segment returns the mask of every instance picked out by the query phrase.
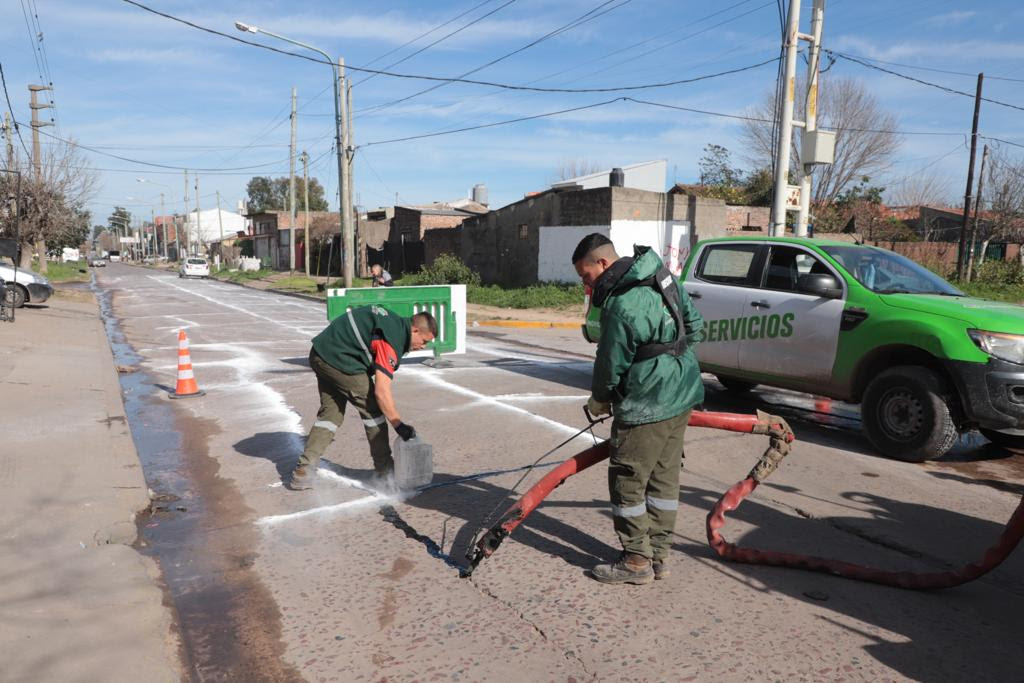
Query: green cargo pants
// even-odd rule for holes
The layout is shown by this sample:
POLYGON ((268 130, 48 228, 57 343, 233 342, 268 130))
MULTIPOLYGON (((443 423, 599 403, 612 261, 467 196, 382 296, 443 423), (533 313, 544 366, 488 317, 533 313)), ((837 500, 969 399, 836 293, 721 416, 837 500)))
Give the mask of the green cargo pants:
POLYGON ((630 426, 613 422, 610 442, 611 448, 608 477, 614 528, 625 551, 656 560, 665 559, 669 550, 679 503, 679 479, 683 456, 683 441, 691 410, 678 416, 654 423, 630 426))
POLYGON ((307 439, 304 451, 297 464, 309 466, 315 469, 319 460, 334 438, 335 433, 343 422, 347 403, 351 403, 359 413, 363 423, 375 470, 379 474, 386 474, 392 471, 394 466, 388 439, 386 420, 379 408, 373 391, 374 385, 370 376, 365 374, 351 375, 343 373, 326 362, 312 349, 309 355, 310 365, 316 375, 320 400, 320 407, 307 439))

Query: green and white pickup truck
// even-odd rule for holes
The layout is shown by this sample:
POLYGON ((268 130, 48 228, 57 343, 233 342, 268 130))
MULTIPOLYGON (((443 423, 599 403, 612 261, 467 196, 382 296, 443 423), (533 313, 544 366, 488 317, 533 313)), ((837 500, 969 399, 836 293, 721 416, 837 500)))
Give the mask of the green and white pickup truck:
MULTIPOLYGON (((699 242, 686 261, 681 278, 685 289, 705 319, 705 337, 696 352, 703 372, 714 373, 727 389, 741 392, 763 384, 860 404, 864 432, 872 444, 885 455, 912 462, 940 457, 954 444, 960 432, 975 429, 997 444, 1016 449, 1024 448, 1024 307, 972 298, 913 261, 885 249, 822 239, 790 238, 722 238, 699 242)), ((599 333, 599 311, 588 311, 585 335, 594 341, 599 333)))

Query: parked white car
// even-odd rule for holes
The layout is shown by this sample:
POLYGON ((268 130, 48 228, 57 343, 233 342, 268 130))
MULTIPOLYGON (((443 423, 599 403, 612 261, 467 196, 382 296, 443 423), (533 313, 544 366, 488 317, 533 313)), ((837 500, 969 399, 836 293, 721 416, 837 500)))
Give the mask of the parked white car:
POLYGON ((13 264, 0 261, 0 280, 12 293, 12 301, 15 308, 20 308, 26 303, 36 304, 45 302, 53 293, 53 286, 46 277, 29 270, 14 268, 13 264))
POLYGON ((207 259, 196 257, 188 257, 182 263, 179 270, 179 277, 196 277, 207 278, 210 274, 210 268, 207 259))

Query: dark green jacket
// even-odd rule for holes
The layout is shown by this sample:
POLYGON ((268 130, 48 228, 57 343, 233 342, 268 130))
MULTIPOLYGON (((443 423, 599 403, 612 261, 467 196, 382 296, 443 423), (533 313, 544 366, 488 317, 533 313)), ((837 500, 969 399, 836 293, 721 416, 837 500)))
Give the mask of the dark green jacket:
POLYGON ((678 416, 703 401, 704 391, 699 368, 693 348, 702 334, 704 321, 680 283, 678 287, 688 349, 681 355, 662 354, 646 360, 633 362, 637 349, 641 344, 673 342, 676 337, 676 324, 659 291, 649 285, 632 286, 638 282, 653 277, 663 263, 650 247, 634 246, 634 261, 623 274, 621 270, 629 263, 621 259, 604 273, 595 284, 595 304, 601 292, 601 329, 592 382, 592 394, 599 401, 612 403, 615 419, 625 425, 653 423, 678 416))
POLYGON ((377 334, 394 348, 399 359, 409 352, 411 340, 411 321, 377 305, 354 308, 335 319, 319 334, 312 341, 313 349, 325 362, 345 374, 373 374, 374 364, 370 350, 371 342, 377 334))

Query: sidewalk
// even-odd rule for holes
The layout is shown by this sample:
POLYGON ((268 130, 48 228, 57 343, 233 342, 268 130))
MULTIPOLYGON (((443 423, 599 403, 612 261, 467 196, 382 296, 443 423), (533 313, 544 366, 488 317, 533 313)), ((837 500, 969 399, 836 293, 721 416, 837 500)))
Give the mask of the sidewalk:
POLYGON ((147 488, 125 417, 115 365, 92 293, 60 290, 43 307, 18 309, 14 323, 0 323, 0 483, 4 495, 0 525, 0 680, 64 681, 143 680, 153 682, 182 680, 177 638, 172 630, 172 611, 165 606, 157 564, 130 547, 136 538, 135 513, 149 505, 147 488))

